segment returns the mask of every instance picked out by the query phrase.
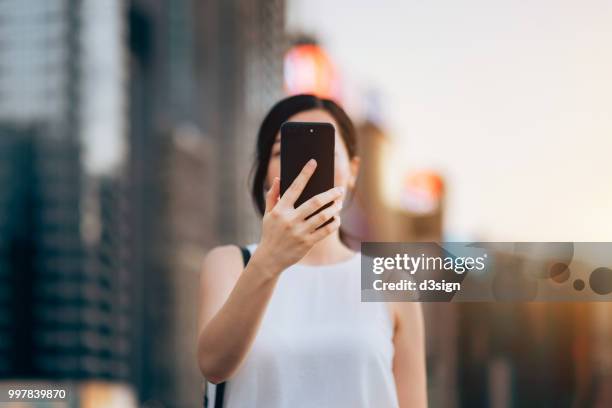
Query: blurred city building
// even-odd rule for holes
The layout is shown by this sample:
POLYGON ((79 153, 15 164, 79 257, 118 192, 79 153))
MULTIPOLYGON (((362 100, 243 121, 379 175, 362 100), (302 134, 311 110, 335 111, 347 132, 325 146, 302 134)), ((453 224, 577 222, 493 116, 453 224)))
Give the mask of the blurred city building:
POLYGON ((247 183, 253 157, 257 131, 264 116, 272 105, 282 97, 283 70, 282 55, 286 47, 284 23, 285 8, 283 0, 260 0, 254 1, 234 0, 222 1, 197 2, 195 13, 199 20, 197 27, 198 51, 196 65, 202 82, 198 90, 201 103, 200 117, 204 134, 216 141, 218 162, 216 179, 215 200, 219 205, 216 214, 218 238, 221 243, 250 242, 259 236, 256 221, 247 183))
MULTIPOLYGON (((19 188, 2 190, 11 193, 12 207, 7 207, 5 218, 16 224, 12 232, 27 237, 31 242, 20 250, 10 246, 16 241, 9 242, 8 256, 14 262, 29 262, 32 278, 27 300, 31 309, 28 319, 19 324, 32 347, 14 355, 23 358, 26 353, 31 361, 14 367, 26 371, 25 375, 68 375, 125 377, 127 369, 122 358, 118 366, 109 364, 115 354, 116 336, 122 337, 110 323, 123 315, 121 294, 123 287, 123 258, 119 248, 122 235, 118 229, 121 203, 116 194, 118 184, 110 177, 90 177, 82 167, 81 154, 87 142, 83 129, 83 105, 90 96, 85 82, 84 63, 87 57, 81 50, 83 10, 71 1, 45 3, 21 2, 2 2, 0 12, 3 20, 1 58, 2 70, 0 118, 5 135, 4 150, 16 149, 15 156, 8 154, 4 161, 9 164, 4 186, 19 184, 19 188), (13 217, 13 211, 22 208, 22 217, 13 217), (31 176, 26 179, 22 178, 20 171, 31 176), (96 214, 86 212, 96 207, 96 214), (32 349, 40 352, 27 353, 32 349)), ((24 271, 17 267, 8 267, 9 274, 19 275, 24 271)))
POLYGON ((102 381, 118 383, 129 380, 130 322, 129 288, 131 283, 127 267, 127 231, 123 228, 126 214, 122 178, 125 106, 122 78, 125 74, 120 46, 123 30, 121 2, 109 0, 101 7, 97 1, 56 0, 47 2, 25 1, 4 1, 0 3, 0 174, 3 186, 0 195, 0 272, 2 282, 2 317, 0 325, 0 375, 2 379, 102 381), (98 151, 100 139, 107 131, 103 152, 98 151))
POLYGON ((201 404, 203 381, 195 359, 199 272, 203 254, 214 245, 251 242, 257 237, 258 226, 247 185, 258 126, 266 111, 282 93, 282 51, 284 47, 284 2, 276 0, 243 1, 133 0, 127 12, 129 21, 130 119, 130 155, 129 164, 131 223, 133 242, 132 272, 140 286, 135 302, 139 307, 139 316, 135 323, 139 348, 135 358, 135 380, 141 401, 148 406, 195 406, 201 404))
POLYGON ((201 380, 195 357, 198 272, 204 252, 216 243, 248 243, 256 237, 258 227, 246 185, 258 125, 267 109, 282 94, 282 52, 284 48, 284 2, 279 0, 237 1, 77 0, 27 1, 0 1, 0 223, 0 377, 4 380, 77 380, 82 406, 101 406, 110 401, 108 385, 116 385, 117 396, 132 392, 142 406, 193 406, 202 403, 201 380))

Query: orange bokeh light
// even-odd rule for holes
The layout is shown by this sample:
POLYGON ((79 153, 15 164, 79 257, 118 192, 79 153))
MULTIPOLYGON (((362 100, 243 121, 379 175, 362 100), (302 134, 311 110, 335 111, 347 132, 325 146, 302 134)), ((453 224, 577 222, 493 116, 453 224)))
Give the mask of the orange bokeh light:
POLYGON ((290 95, 305 93, 313 94, 323 98, 339 99, 339 81, 336 69, 325 51, 317 45, 313 44, 302 44, 292 47, 286 54, 284 60, 284 81, 285 91, 290 95))

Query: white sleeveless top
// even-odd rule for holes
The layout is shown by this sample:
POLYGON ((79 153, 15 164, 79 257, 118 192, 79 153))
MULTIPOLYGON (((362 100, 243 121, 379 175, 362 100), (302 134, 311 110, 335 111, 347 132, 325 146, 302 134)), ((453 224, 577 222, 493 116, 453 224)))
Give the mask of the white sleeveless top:
MULTIPOLYGON (((280 276, 251 349, 238 372, 226 384, 224 408, 248 407, 285 408, 315 407, 319 408, 366 407, 376 408, 397 407, 398 403, 392 368, 393 351, 393 325, 388 306, 384 303, 361 303, 360 253, 349 260, 334 264, 319 266, 294 265, 286 269, 280 276)), ((214 404, 214 388, 209 395, 212 407, 214 404)), ((252 244, 247 247, 252 252, 257 244, 252 244)))

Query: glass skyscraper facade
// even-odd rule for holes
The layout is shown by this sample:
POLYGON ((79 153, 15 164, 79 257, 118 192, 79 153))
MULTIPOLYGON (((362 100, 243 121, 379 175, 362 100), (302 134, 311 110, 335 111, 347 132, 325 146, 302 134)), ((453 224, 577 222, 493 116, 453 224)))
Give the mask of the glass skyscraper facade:
POLYGON ((215 243, 245 243, 255 238, 257 224, 245 184, 258 124, 266 110, 281 94, 282 55, 284 44, 284 2, 280 0, 237 1, 153 0, 0 0, 0 383, 27 378, 29 382, 71 380, 81 385, 80 398, 97 400, 100 393, 99 381, 127 384, 143 406, 193 406, 202 400, 202 381, 195 359, 198 272, 204 253, 215 243))
POLYGON ((0 274, 2 281, 2 317, 0 321, 0 371, 3 378, 126 380, 129 375, 128 357, 130 350, 128 280, 124 247, 122 184, 121 172, 124 165, 125 124, 124 55, 122 2, 111 0, 100 1, 85 0, 15 1, 0 1, 0 179, 0 274))

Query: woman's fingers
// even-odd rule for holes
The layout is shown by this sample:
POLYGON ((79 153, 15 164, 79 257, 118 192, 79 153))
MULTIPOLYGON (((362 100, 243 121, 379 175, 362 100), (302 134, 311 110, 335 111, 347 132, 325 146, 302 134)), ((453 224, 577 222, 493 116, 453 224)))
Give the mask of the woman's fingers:
POLYGON ((338 200, 330 206, 325 208, 316 214, 313 215, 305 221, 304 229, 308 232, 312 232, 316 230, 316 228, 322 225, 334 216, 338 216, 342 208, 342 201, 338 200))
POLYGON ((276 204, 278 200, 280 189, 280 181, 278 177, 275 177, 269 190, 266 195, 265 208, 266 213, 272 210, 276 204))
POLYGON ((315 243, 321 240, 337 230, 340 226, 340 216, 334 216, 333 221, 326 225, 316 230, 311 235, 310 239, 315 243))
POLYGON ((296 200, 298 199, 315 170, 317 165, 316 160, 310 159, 303 168, 299 175, 295 179, 282 196, 280 201, 289 206, 293 207, 296 200))
POLYGON ((344 191, 344 187, 340 186, 326 191, 315 196, 311 198, 305 202, 296 209, 297 213, 296 216, 300 219, 305 219, 325 205, 341 197, 344 191))

